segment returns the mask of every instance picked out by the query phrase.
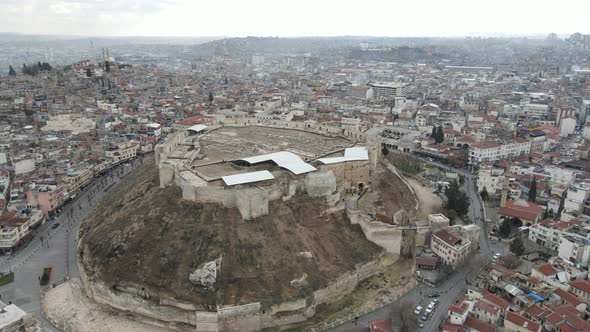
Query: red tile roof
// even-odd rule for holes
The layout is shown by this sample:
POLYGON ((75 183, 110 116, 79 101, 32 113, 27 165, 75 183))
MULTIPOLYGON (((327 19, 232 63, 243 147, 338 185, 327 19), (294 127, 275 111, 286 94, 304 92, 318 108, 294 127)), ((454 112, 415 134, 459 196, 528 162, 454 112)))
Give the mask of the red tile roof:
POLYGON ((541 214, 543 210, 539 205, 530 202, 526 202, 523 200, 514 201, 510 200, 506 202, 506 206, 498 209, 497 213, 500 215, 512 217, 533 221, 537 219, 541 214))
POLYGON ((481 301, 478 301, 473 309, 487 312, 491 314, 498 314, 501 309, 495 305, 493 305, 493 304, 481 301))
POLYGON ((496 331, 496 327, 483 321, 474 318, 470 316, 468 316, 464 322, 464 326, 468 327, 469 329, 474 330, 481 332, 494 332, 496 331))
POLYGON ((569 284, 572 287, 580 290, 586 293, 590 293, 590 281, 586 280, 573 280, 575 281, 570 281, 569 284))
POLYGON ((482 294, 482 299, 499 307, 504 310, 508 309, 510 306, 510 302, 507 301, 487 291, 482 294))
POLYGON ((555 292, 554 293, 561 297, 564 301, 575 306, 577 306, 583 303, 583 301, 579 299, 576 295, 570 292, 557 288, 555 292))
POLYGON ((540 326, 539 324, 531 320, 527 319, 524 317, 509 311, 505 313, 507 314, 505 319, 519 326, 521 326, 532 331, 538 331, 540 326))
POLYGON ((439 231, 434 234, 443 241, 451 246, 453 246, 462 240, 462 238, 456 235, 451 233, 444 229, 443 229, 439 231))
POLYGON ((548 263, 545 263, 534 267, 539 271, 544 275, 547 276, 553 275, 558 273, 558 272, 552 265, 548 263))
POLYGON ((373 320, 368 322, 369 323, 369 327, 371 332, 390 332, 392 324, 391 320, 373 320))
POLYGON ((494 142, 479 142, 477 143, 472 144, 473 149, 474 148, 483 149, 489 149, 498 147, 498 145, 494 142))

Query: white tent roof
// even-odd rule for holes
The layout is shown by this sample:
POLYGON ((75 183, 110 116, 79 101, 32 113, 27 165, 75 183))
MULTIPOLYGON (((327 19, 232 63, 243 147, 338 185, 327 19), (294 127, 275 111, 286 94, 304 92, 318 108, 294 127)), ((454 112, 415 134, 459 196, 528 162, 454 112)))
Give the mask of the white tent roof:
POLYGON ((354 147, 350 148, 346 148, 343 157, 320 158, 317 160, 325 164, 331 164, 344 162, 349 161, 358 161, 369 160, 368 156, 368 152, 366 147, 354 147))
POLYGON ((286 169, 297 175, 306 173, 311 172, 316 170, 316 168, 305 162, 301 158, 295 154, 290 152, 283 151, 274 153, 240 159, 247 162, 250 164, 255 164, 267 161, 272 161, 278 165, 278 166, 286 169))
POLYGON ((245 173, 226 176, 223 176, 222 179, 225 183, 225 184, 229 186, 257 182, 267 180, 274 179, 274 177, 270 172, 265 170, 266 171, 261 171, 245 173))
POLYGON ((204 130, 208 127, 206 125, 198 124, 199 125, 194 125, 188 128, 188 130, 195 131, 195 132, 199 132, 204 130))

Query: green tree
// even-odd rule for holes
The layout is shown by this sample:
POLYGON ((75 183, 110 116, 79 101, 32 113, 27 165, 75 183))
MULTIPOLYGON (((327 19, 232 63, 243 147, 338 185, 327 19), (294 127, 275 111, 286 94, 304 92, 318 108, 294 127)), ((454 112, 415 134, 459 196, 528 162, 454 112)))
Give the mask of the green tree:
POLYGON ((483 201, 487 201, 489 199, 489 195, 485 186, 484 186, 480 193, 480 195, 483 201))
POLYGON ((214 99, 214 97, 212 93, 210 92, 208 96, 208 99, 209 103, 212 103, 214 99))
POLYGON ((499 235, 504 238, 506 238, 510 235, 511 229, 510 224, 508 220, 504 220, 500 225, 499 230, 499 235))
POLYGON ((437 128, 438 127, 434 126, 432 127, 431 136, 432 137, 435 139, 435 143, 437 140, 437 128))
POLYGON ((544 211, 543 216, 543 220, 544 220, 548 219, 549 215, 549 210, 547 206, 546 209, 544 211))
POLYGON ((521 238, 519 237, 517 237, 511 242, 509 247, 510 251, 516 255, 516 256, 520 256, 523 255, 526 249, 525 250, 524 244, 521 238))
POLYGON ((439 125, 437 128, 436 136, 437 142, 437 144, 443 143, 444 141, 444 134, 442 126, 439 125))
POLYGON ((87 69, 86 70, 86 76, 88 77, 92 77, 92 72, 89 68, 87 69))
POLYGON ((110 67, 110 63, 107 61, 105 61, 105 71, 108 73, 110 73, 111 68, 110 67))
POLYGON ((536 179, 533 175, 533 179, 529 190, 529 200, 530 202, 534 202, 536 201, 537 191, 537 184, 536 179))
POLYGON ((16 72, 12 66, 13 65, 9 65, 9 76, 16 76, 16 72))
POLYGON ((446 210, 455 210, 460 217, 466 214, 470 205, 470 199, 466 192, 461 189, 458 182, 454 179, 445 190, 445 194, 447 197, 447 203, 446 210))
POLYGON ((465 176, 461 174, 459 174, 459 182, 462 186, 464 184, 465 180, 465 176))
POLYGON ((388 148, 384 146, 382 148, 382 154, 385 156, 387 156, 389 152, 388 148))
POLYGON ((456 211, 451 209, 452 210, 447 210, 446 213, 447 217, 449 218, 451 226, 452 225, 454 225, 455 221, 456 220, 458 216, 456 211))

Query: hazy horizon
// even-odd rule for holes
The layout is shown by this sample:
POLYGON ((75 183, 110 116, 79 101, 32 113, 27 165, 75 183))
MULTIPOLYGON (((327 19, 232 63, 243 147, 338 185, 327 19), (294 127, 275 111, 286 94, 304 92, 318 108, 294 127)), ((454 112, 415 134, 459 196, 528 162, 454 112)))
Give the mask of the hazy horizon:
POLYGON ((577 32, 588 33, 587 14, 590 10, 590 3, 565 0, 556 5, 546 0, 534 1, 516 1, 502 0, 474 5, 472 1, 463 0, 447 1, 422 0, 411 2, 397 3, 381 0, 375 0, 351 4, 340 1, 319 1, 303 0, 295 4, 281 4, 268 0, 241 1, 227 0, 203 3, 187 0, 44 0, 3 0, 0 4, 0 31, 37 35, 93 37, 242 37, 249 36, 272 37, 331 37, 354 36, 395 37, 457 37, 480 36, 537 36, 555 33, 562 35, 577 32))

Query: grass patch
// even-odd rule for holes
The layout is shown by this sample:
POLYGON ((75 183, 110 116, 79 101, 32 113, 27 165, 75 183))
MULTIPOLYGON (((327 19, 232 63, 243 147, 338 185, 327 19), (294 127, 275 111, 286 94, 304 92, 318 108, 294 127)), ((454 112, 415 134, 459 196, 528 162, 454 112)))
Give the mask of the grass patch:
POLYGON ((0 286, 3 286, 12 283, 14 280, 14 272, 9 272, 11 273, 6 274, 1 277, 0 278, 0 286))
POLYGON ((420 173, 424 170, 422 166, 422 162, 417 159, 410 156, 398 155, 393 153, 389 153, 386 157, 388 161, 404 174, 416 175, 420 173))

